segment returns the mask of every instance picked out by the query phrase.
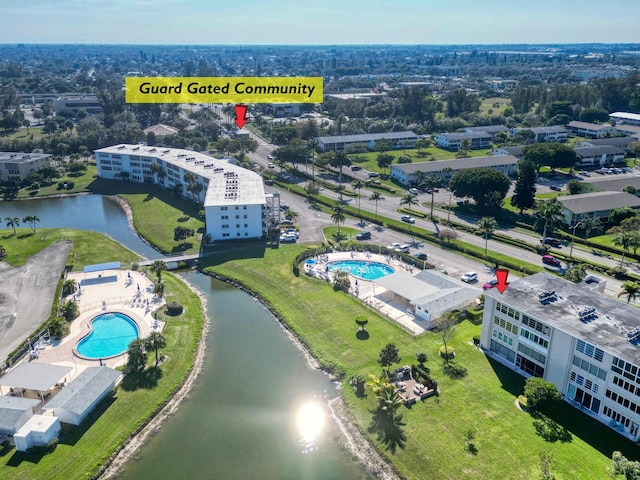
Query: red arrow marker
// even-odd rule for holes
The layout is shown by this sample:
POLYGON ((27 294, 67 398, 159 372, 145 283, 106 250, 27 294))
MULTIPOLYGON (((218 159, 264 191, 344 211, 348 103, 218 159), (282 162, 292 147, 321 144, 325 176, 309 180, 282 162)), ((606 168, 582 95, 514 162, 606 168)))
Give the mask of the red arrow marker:
POLYGON ((500 291, 501 295, 506 289, 508 285, 507 279, 509 272, 509 270, 503 269, 497 269, 495 272, 496 277, 498 281, 496 288, 500 291))
POLYGON ((241 129, 242 129, 245 124, 247 120, 247 106, 245 105, 235 105, 235 109, 236 117, 235 122, 240 130, 241 129))

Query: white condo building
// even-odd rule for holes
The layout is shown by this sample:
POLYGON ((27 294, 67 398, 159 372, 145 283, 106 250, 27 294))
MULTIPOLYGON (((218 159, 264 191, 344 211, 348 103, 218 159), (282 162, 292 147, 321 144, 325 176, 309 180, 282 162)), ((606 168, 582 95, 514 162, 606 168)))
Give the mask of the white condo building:
POLYGON ((511 282, 502 295, 497 289, 486 290, 481 339, 481 345, 487 354, 524 376, 539 376, 556 385, 566 401, 614 429, 634 441, 640 438, 640 317, 638 309, 597 292, 587 284, 575 284, 545 272, 511 282))
POLYGON ((204 205, 207 232, 213 241, 224 240, 257 239, 266 236, 270 216, 275 211, 273 203, 274 198, 279 198, 277 194, 266 194, 261 176, 254 172, 235 165, 232 159, 219 159, 193 151, 162 147, 151 147, 143 145, 120 144, 94 151, 100 178, 156 184, 169 189, 178 189, 184 198, 191 198, 204 205), (189 173, 194 174, 191 183, 196 182, 202 187, 200 192, 194 193, 187 190, 189 182, 183 177, 189 173), (150 167, 155 163, 159 167, 150 167))

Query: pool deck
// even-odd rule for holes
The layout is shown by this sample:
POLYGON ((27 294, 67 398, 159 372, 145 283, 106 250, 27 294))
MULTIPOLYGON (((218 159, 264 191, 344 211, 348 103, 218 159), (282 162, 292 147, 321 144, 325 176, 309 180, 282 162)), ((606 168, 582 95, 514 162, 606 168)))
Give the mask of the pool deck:
MULTIPOLYGON (((416 317, 404 307, 395 302, 391 301, 385 295, 386 289, 375 284, 375 281, 358 278, 350 274, 351 286, 349 293, 355 296, 364 303, 390 320, 397 323, 408 332, 416 336, 427 331, 427 322, 416 317)), ((305 264, 304 269, 309 274, 327 281, 332 281, 333 272, 326 272, 326 263, 344 260, 351 260, 381 263, 390 266, 396 271, 403 270, 407 273, 414 275, 422 270, 413 267, 396 258, 368 252, 357 252, 337 252, 319 255, 315 257, 316 262, 313 266, 305 264)))
MULTIPOLYGON (((164 305, 165 301, 156 297, 152 292, 154 286, 150 279, 140 272, 123 270, 111 270, 96 274, 85 274, 81 272, 73 272, 68 275, 68 279, 74 279, 80 287, 76 293, 66 298, 75 298, 79 306, 80 314, 70 325, 70 333, 61 340, 48 342, 42 341, 34 346, 38 356, 27 361, 67 366, 73 369, 70 373, 70 380, 87 367, 100 365, 101 359, 89 360, 78 356, 74 350, 78 341, 90 332, 90 322, 97 315, 108 312, 119 312, 127 315, 137 323, 140 338, 146 337, 153 331, 162 331, 166 323, 153 318, 153 312, 164 305)), ((126 353, 112 358, 102 360, 102 364, 114 368, 126 364, 126 353)))

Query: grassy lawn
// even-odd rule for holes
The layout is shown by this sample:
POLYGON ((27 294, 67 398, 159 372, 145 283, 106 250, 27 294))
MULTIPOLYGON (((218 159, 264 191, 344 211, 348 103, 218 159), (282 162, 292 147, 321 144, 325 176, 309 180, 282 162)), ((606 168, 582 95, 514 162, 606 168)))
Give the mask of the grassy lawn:
MULTIPOLYGON (((397 158, 402 155, 405 154, 412 158, 412 163, 425 162, 429 161, 431 156, 436 160, 447 160, 456 158, 456 152, 442 149, 432 145, 431 147, 423 150, 423 155, 420 155, 418 149, 395 150, 386 152, 394 157, 393 165, 397 163, 397 158)), ((368 152, 368 153, 348 155, 352 163, 360 166, 364 169, 381 173, 389 173, 381 170, 377 164, 377 158, 378 152, 368 152)), ((472 150, 468 152, 470 157, 482 157, 491 155, 491 149, 481 149, 479 150, 472 150)))
POLYGON ((496 97, 490 97, 482 100, 480 107, 480 115, 501 115, 506 107, 511 104, 511 100, 506 98, 496 97), (492 110, 491 114, 488 110, 492 110))
POLYGON ((88 165, 86 171, 79 176, 71 176, 67 174, 62 177, 55 180, 52 185, 40 188, 39 190, 22 189, 19 193, 17 198, 27 198, 40 197, 50 195, 68 194, 72 193, 89 192, 89 186, 97 177, 97 169, 96 165, 88 165), (59 182, 74 182, 74 187, 70 189, 62 189, 58 187, 59 182))
POLYGON ((145 238, 164 253, 195 253, 199 251, 200 244, 199 235, 204 233, 204 221, 199 218, 197 206, 189 200, 175 197, 168 190, 161 190, 157 186, 111 180, 106 180, 97 178, 88 186, 93 192, 111 195, 118 195, 126 200, 132 208, 134 225, 137 231, 143 233, 145 238), (182 243, 175 241, 173 237, 174 229, 178 226, 194 229, 195 235, 182 243))
MULTIPOLYGON (((178 317, 170 317, 164 333, 168 345, 162 352, 169 360, 159 365, 159 369, 151 368, 146 376, 151 386, 146 387, 138 386, 135 381, 125 380, 113 397, 105 401, 98 409, 98 418, 93 417, 78 427, 65 426, 60 442, 51 454, 25 454, 12 450, 0 457, 3 474, 10 474, 6 478, 13 478, 9 472, 13 472, 21 478, 38 479, 70 479, 91 478, 100 467, 123 442, 154 413, 179 386, 191 368, 203 321, 203 315, 199 298, 183 283, 171 274, 165 273, 163 277, 168 289, 185 307, 185 313, 178 317), (157 384, 153 385, 154 373, 158 376, 157 384)), ((143 384, 145 378, 136 380, 143 384)), ((153 353, 149 360, 152 367, 153 353)))
POLYGON ((73 240, 73 246, 69 254, 67 264, 72 265, 75 271, 81 269, 84 265, 114 261, 119 261, 123 264, 128 264, 140 261, 141 257, 108 237, 88 231, 52 228, 38 228, 34 234, 29 228, 17 228, 15 236, 12 229, 0 229, 0 244, 6 249, 8 254, 5 261, 15 267, 23 266, 31 256, 57 241, 62 240, 73 240))
POLYGON ((43 127, 31 127, 27 130, 26 128, 21 128, 11 133, 6 133, 0 134, 0 138, 15 139, 26 139, 32 135, 34 140, 38 140, 43 137, 46 137, 47 134, 43 134, 42 131, 43 127))
POLYGON ((301 245, 284 248, 255 251, 248 250, 243 261, 222 254, 211 259, 206 271, 213 271, 238 281, 263 297, 292 330, 303 339, 315 356, 325 365, 345 374, 344 395, 361 429, 365 432, 371 417, 369 412, 374 400, 370 393, 363 399, 357 399, 347 382, 351 375, 381 374, 377 360, 379 352, 389 342, 396 343, 402 358, 401 365, 415 362, 415 353, 425 351, 429 357, 427 365, 438 382, 441 394, 438 400, 432 398, 403 410, 407 438, 405 448, 385 452, 404 477, 415 479, 448 478, 537 478, 539 474, 538 454, 542 451, 550 451, 555 459, 552 473, 559 479, 578 479, 605 478, 611 452, 621 450, 628 456, 638 456, 638 449, 609 429, 562 402, 554 410, 553 419, 562 425, 557 429, 567 441, 547 441, 537 434, 530 414, 522 412, 515 407, 516 396, 522 392, 523 378, 489 359, 472 345, 471 338, 480 333, 480 326, 465 322, 459 324, 449 344, 456 349, 456 364, 467 369, 463 379, 451 379, 444 375, 437 352, 442 343, 436 334, 431 333, 415 338, 341 292, 334 292, 329 284, 303 276, 295 277, 290 270, 291 259, 305 249, 301 245), (370 319, 367 327, 370 337, 366 340, 357 340, 355 319, 361 313, 370 319), (478 455, 474 456, 465 451, 464 433, 470 428, 475 430, 478 455))
MULTIPOLYGON (((114 395, 98 407, 96 415, 87 420, 80 427, 64 426, 62 438, 53 451, 47 454, 26 454, 4 449, 0 458, 0 478, 57 479, 72 479, 91 478, 110 455, 177 389, 190 370, 204 320, 204 316, 199 297, 174 275, 164 272, 163 279, 166 283, 166 292, 184 305, 185 311, 179 317, 169 317, 164 333, 168 346, 161 351, 169 359, 157 369, 151 369, 144 378, 126 379, 114 395), (148 386, 141 386, 146 379, 148 386)), ((17 239, 1 237, 4 244, 11 252, 18 244, 21 252, 19 261, 31 255, 58 238, 69 238, 75 241, 70 260, 77 250, 76 268, 81 268, 84 264, 111 261, 115 259, 130 261, 135 259, 132 253, 109 239, 97 233, 51 229, 46 231, 45 241, 40 239, 41 231, 34 235, 17 239)), ((153 365, 153 353, 148 361, 153 365)))

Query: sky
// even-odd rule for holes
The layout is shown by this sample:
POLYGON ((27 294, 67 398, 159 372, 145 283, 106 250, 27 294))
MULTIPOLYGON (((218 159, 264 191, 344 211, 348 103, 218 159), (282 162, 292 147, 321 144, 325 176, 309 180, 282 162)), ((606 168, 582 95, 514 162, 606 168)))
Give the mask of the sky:
POLYGON ((0 0, 0 43, 82 43, 105 44, 281 44, 459 44, 640 43, 640 0, 634 0, 310 0, 0 0))

